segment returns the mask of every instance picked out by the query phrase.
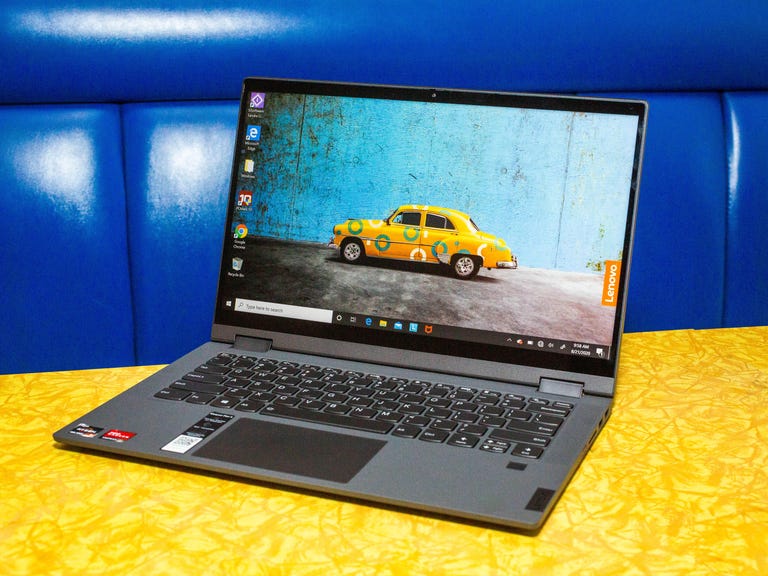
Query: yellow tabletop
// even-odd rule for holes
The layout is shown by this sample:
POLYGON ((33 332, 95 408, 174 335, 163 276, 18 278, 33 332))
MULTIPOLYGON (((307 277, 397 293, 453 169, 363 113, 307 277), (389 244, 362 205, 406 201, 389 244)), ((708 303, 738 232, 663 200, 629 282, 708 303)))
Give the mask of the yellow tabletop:
POLYGON ((50 438, 53 431, 158 369, 146 367, 0 376, 0 574, 244 574, 382 575, 631 574, 768 574, 768 327, 630 334, 625 337, 613 415, 540 533, 535 537, 286 490, 271 486, 62 449, 50 438))

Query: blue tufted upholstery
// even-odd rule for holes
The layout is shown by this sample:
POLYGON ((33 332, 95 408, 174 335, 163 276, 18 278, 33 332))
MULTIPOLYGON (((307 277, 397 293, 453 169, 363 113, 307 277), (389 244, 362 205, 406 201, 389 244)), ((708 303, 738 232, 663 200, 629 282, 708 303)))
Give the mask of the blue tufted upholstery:
POLYGON ((210 333, 223 237, 228 184, 237 118, 237 102, 165 105, 128 105, 124 110, 125 143, 130 245, 131 278, 137 329, 136 336, 137 362, 145 364, 166 361, 205 342, 210 333))
POLYGON ((127 252, 125 197, 123 185, 119 110, 116 106, 54 106, 0 107, 0 215, 0 263, 2 267, 0 349, 1 371, 38 371, 73 366, 126 365, 133 361, 133 322, 127 252))
POLYGON ((756 93, 734 93, 725 95, 725 110, 728 131, 727 136, 729 176, 728 189, 728 232, 726 256, 725 311, 723 323, 727 326, 768 324, 768 92, 756 93))
POLYGON ((726 230, 726 204, 724 200, 727 178, 723 152, 724 133, 720 97, 715 94, 639 94, 649 102, 649 120, 636 226, 636 237, 632 263, 626 325, 627 331, 663 330, 683 327, 706 328, 721 326, 724 298, 724 274, 726 230))
POLYGON ((0 16, 0 304, 0 373, 169 361, 208 338, 238 96, 242 77, 256 75, 491 89, 609 94, 646 98, 651 106, 626 325, 627 331, 768 324, 768 243, 764 238, 768 180, 768 5, 762 1, 732 5, 713 0, 684 3, 616 1, 612 3, 452 1, 389 4, 370 0, 344 4, 262 0, 255 9, 223 0, 193 1, 169 7, 167 2, 8 0, 0 16), (185 142, 183 154, 170 142, 185 142))

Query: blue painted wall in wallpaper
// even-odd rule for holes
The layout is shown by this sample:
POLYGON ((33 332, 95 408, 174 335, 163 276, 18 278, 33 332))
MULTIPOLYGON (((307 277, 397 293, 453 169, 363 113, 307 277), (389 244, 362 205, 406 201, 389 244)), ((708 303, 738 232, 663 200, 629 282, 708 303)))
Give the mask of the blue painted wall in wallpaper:
POLYGON ((333 225, 350 218, 386 218, 397 205, 412 203, 445 206, 468 212, 482 229, 505 239, 524 266, 576 271, 598 271, 604 259, 620 259, 637 123, 634 118, 595 114, 409 103, 342 98, 320 98, 270 94, 261 124, 261 141, 252 156, 257 168, 253 179, 241 177, 239 187, 254 191, 253 210, 238 215, 253 234, 316 242, 328 242, 333 225))

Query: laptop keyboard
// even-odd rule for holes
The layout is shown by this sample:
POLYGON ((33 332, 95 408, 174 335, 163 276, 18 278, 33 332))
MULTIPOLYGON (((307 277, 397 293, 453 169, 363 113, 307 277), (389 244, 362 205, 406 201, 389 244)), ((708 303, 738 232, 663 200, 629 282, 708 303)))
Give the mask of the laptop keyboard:
POLYGON ((157 398, 249 413, 255 413, 455 446, 534 459, 539 459, 573 408, 571 403, 437 383, 349 371, 314 365, 221 353, 156 394, 157 398))

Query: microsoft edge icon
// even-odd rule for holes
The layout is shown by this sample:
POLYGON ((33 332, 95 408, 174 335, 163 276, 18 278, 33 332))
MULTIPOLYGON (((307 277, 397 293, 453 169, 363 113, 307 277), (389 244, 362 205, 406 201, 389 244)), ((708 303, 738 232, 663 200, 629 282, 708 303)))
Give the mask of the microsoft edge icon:
POLYGON ((260 140, 261 132, 261 126, 257 125, 248 125, 246 132, 245 140, 249 142, 257 142, 260 140))

